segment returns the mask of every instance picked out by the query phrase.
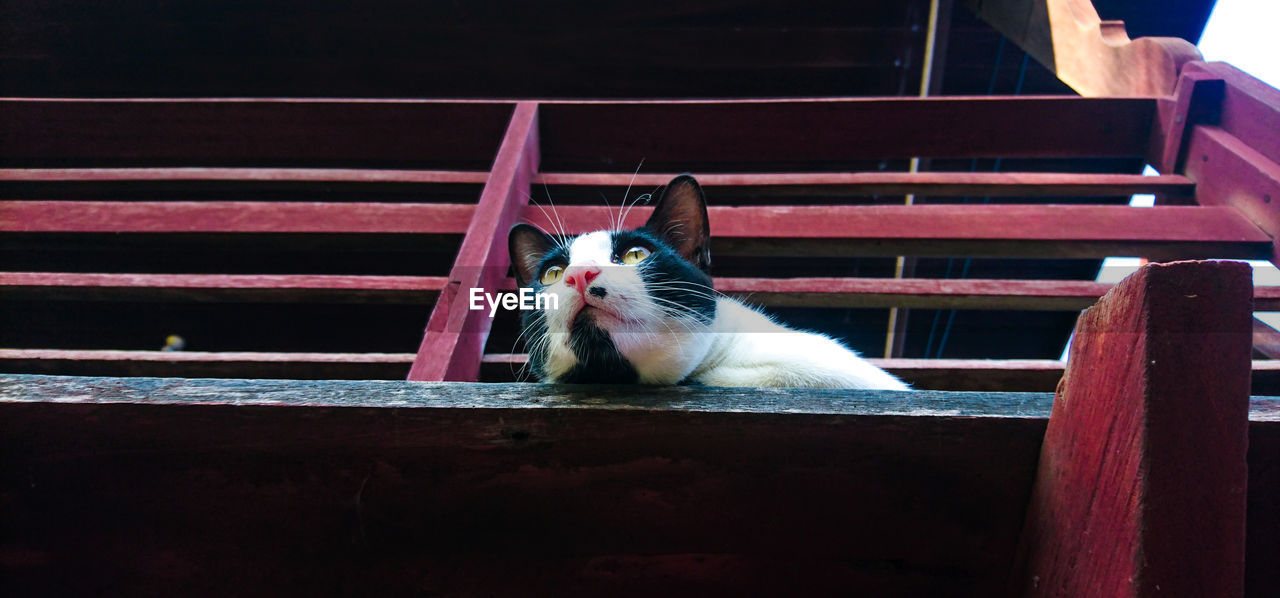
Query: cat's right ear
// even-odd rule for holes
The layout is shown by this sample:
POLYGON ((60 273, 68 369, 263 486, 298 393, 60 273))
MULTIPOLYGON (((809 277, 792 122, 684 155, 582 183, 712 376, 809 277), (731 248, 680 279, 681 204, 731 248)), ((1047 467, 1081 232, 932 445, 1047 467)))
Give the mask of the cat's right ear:
POLYGON ((532 225, 520 223, 510 229, 508 240, 508 244, 512 267, 519 287, 530 287, 532 282, 538 274, 537 268, 543 257, 556 246, 556 240, 532 225))

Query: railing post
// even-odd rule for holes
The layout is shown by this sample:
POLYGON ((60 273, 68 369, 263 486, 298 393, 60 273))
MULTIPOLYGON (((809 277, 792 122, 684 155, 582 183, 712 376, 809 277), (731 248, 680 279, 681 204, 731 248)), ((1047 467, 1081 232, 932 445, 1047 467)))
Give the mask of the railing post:
POLYGON ((482 288, 490 292, 498 290, 506 278, 509 261, 506 232, 516 222, 528 201, 531 179, 541 163, 536 102, 521 102, 516 105, 509 125, 450 274, 449 282, 443 289, 431 314, 423 340, 408 376, 409 380, 438 381, 473 381, 477 379, 484 348, 493 321, 486 310, 468 310, 468 293, 470 288, 482 288))
POLYGON ((1060 382, 1042 448, 1013 578, 1016 595, 1082 597, 1191 596, 1240 597, 1243 593, 1245 555, 1246 459, 1250 373, 1251 270, 1240 262, 1178 262, 1148 265, 1124 280, 1079 318, 1066 372, 1060 382))

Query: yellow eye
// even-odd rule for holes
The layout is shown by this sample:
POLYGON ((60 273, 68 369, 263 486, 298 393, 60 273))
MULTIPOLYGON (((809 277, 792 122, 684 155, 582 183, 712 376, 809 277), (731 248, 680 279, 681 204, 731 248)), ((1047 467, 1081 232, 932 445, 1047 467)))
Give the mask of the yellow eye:
POLYGON ((541 279, 541 283, 545 285, 549 285, 559 281, 563 277, 564 271, 564 267, 556 265, 558 266, 552 266, 543 272, 541 279))
POLYGON ((652 253, 643 247, 636 246, 630 249, 622 256, 621 261, 623 264, 630 265, 636 264, 646 259, 652 253))

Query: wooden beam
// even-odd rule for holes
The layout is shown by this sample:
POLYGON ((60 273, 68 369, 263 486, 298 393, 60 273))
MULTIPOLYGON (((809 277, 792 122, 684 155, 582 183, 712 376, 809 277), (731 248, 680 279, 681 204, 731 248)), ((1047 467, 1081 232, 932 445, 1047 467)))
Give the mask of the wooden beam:
POLYGON ((1002 1, 966 0, 966 5, 985 21, 1013 41, 1083 96, 1166 96, 1172 94, 1180 69, 1186 64, 1201 58, 1194 45, 1180 38, 1162 37, 1146 37, 1130 40, 1122 21, 1102 21, 1089 0, 1006 0, 1002 1))
MULTIPOLYGON (((1230 208, 1175 206, 1150 208, 1080 205, 945 205, 877 206, 712 206, 709 210, 717 252, 735 254, 888 256, 897 255, 1014 255, 1052 257, 1100 257, 1110 255, 1136 255, 1159 259, 1202 257, 1260 259, 1269 256, 1271 238, 1230 208)), ((0 232, 229 233, 393 233, 458 234, 466 231, 477 207, 463 204, 391 204, 276 202, 117 202, 95 201, 0 201, 0 232)), ((562 206, 555 209, 571 234, 601 229, 610 222, 610 210, 603 206, 562 206)), ((551 230, 546 214, 532 205, 523 209, 522 218, 551 230)), ((627 226, 639 226, 652 209, 640 206, 628 212, 627 226)))
POLYGON ((920 157, 1138 157, 1146 154, 1156 103, 1146 98, 1009 97, 864 98, 823 100, 636 102, 556 102, 543 104, 544 171, 616 171, 630 169, 643 162, 645 168, 663 171, 698 170, 762 170, 803 165, 808 168, 843 169, 849 161, 920 157))
POLYGON ((131 202, 99 201, 0 201, 0 232, 221 233, 390 233, 457 234, 465 231, 477 206, 462 204, 338 203, 316 202, 222 202, 147 201, 131 202))
POLYGON ((515 224, 528 203, 531 180, 539 166, 540 156, 538 105, 533 102, 522 102, 517 105, 472 218, 467 229, 449 278, 432 312, 420 347, 409 375, 409 380, 430 381, 475 381, 493 318, 486 311, 469 309, 469 290, 474 288, 494 290, 506 279, 509 267, 506 231, 515 224))
MULTIPOLYGON (((1198 183, 1196 197, 1201 204, 1211 206, 1228 206, 1234 208, 1274 238, 1280 238, 1280 165, 1221 128, 1210 126, 1197 126, 1191 134, 1186 163, 1186 174, 1198 183)), ((1274 262, 1280 261, 1280 245, 1276 245, 1270 258, 1274 262)))
POLYGON ((42 272, 0 272, 0 298, 36 298, 44 300, 129 300, 152 301, 242 301, 404 303, 432 303, 449 280, 445 277, 390 276, 298 275, 148 274, 56 273, 42 272))
MULTIPOLYGON (((41 272, 0 272, 0 297, 59 300, 216 301, 280 301, 414 303, 433 302, 448 281, 447 277, 391 276, 166 274, 128 274, 41 272)), ((908 307, 929 308, 1075 311, 1089 307, 1114 285, 1089 281, 1049 280, 840 278, 751 278, 715 277, 714 289, 758 305, 778 307, 908 307)), ((1280 287, 1259 286, 1254 289, 1254 309, 1258 311, 1280 311, 1280 287)), ((513 292, 516 283, 505 277, 496 289, 513 292)))
POLYGON ((1227 262, 1187 262, 1147 265, 1121 283, 1079 319, 1067 369, 1060 384, 1040 455, 1040 463, 1021 541, 1014 582, 1020 592, 1032 596, 1131 596, 1174 595, 1231 597, 1243 595, 1247 438, 1248 434, 1251 270, 1246 264, 1227 262))
MULTIPOLYGON (((714 252, 736 254, 878 256, 919 255, 947 256, 962 255, 1066 257, 1144 256, 1161 260, 1197 257, 1258 259, 1269 254, 1270 237, 1231 209, 1178 206, 1135 208, 1126 206, 1008 205, 879 205, 871 206, 791 206, 709 207, 714 252)), ((568 234, 577 234, 609 226, 611 210, 602 206, 566 206, 555 209, 568 234)), ((652 209, 638 206, 629 212, 623 226, 641 226, 652 209)), ((547 216, 535 207, 525 209, 524 220, 553 230, 547 216)))
POLYGON ((0 158, 7 166, 178 167, 198 165, 204 167, 339 167, 434 168, 480 170, 488 167, 514 105, 510 102, 332 99, 62 99, 0 98, 0 158))
MULTIPOLYGON (((701 186, 715 189, 716 194, 744 193, 783 197, 799 197, 819 195, 901 195, 911 193, 930 196, 1022 196, 1033 197, 1060 196, 1095 197, 1140 194, 1151 194, 1188 197, 1194 193, 1194 183, 1179 175, 1148 176, 1120 174, 1021 173, 999 172, 837 172, 833 173, 761 173, 741 174, 695 173, 701 186)), ((643 190, 665 185, 675 174, 587 173, 541 173, 534 178, 534 185, 563 186, 626 187, 643 190)))
POLYGON ((413 362, 413 353, 319 353, 160 351, 22 349, 0 349, 0 371, 16 373, 88 376, 102 376, 206 378, 313 379, 366 379, 403 380, 413 362))
POLYGON ((30 168, 26 169, 0 169, 0 181, 82 182, 193 181, 318 182, 397 183, 461 183, 482 184, 487 180, 488 172, 477 171, 363 169, 251 168, 30 168))
POLYGON ((449 383, 0 377, 0 468, 23 474, 0 476, 0 489, 11 501, 8 514, 25 529, 8 544, 8 554, 43 556, 37 563, 13 558, 6 567, 6 586, 62 588, 72 595, 107 586, 120 595, 164 593, 164 588, 187 587, 268 595, 304 595, 347 583, 378 595, 402 595, 425 587, 442 594, 654 596, 847 592, 991 595, 1003 585, 1048 408, 1049 394, 903 393, 775 389, 767 391, 669 387, 661 388, 449 383), (351 558, 352 551, 398 555, 384 559, 351 558), (245 575, 254 561, 270 575, 245 575))

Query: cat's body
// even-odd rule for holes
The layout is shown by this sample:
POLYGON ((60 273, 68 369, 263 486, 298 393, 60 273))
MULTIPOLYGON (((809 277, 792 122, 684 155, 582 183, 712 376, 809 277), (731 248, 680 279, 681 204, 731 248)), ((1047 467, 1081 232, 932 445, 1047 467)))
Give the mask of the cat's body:
POLYGON ((667 185, 646 226, 633 230, 596 231, 562 242, 528 225, 516 225, 509 236, 512 261, 520 286, 559 296, 558 308, 525 312, 523 335, 529 348, 531 370, 542 381, 575 383, 702 384, 716 386, 778 386, 910 390, 903 382, 858 357, 854 352, 824 335, 791 330, 732 298, 715 294, 710 276, 709 231, 703 194, 693 177, 682 175, 667 185))

